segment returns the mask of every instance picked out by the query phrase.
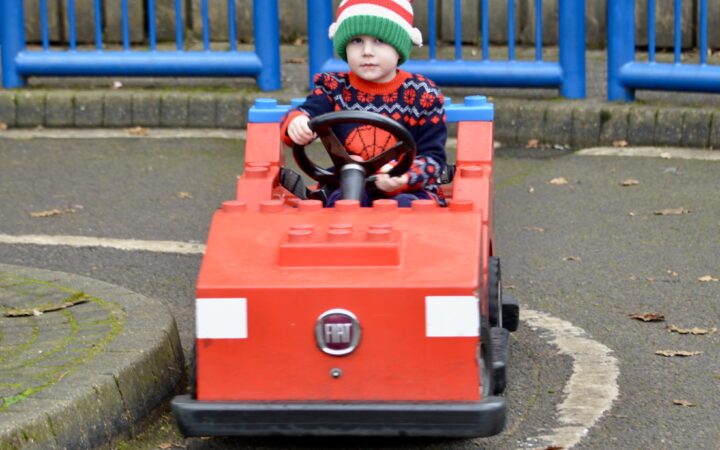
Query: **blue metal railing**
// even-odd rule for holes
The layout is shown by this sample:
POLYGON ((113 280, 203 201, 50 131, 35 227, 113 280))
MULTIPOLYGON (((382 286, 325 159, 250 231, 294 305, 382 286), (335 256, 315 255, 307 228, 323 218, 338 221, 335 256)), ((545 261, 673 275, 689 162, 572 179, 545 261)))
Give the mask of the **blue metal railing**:
MULTIPOLYGON (((542 61, 542 0, 535 0, 536 10, 536 53, 534 61, 520 61, 515 58, 515 20, 514 1, 508 1, 508 60, 491 60, 489 56, 489 27, 488 0, 481 0, 481 21, 482 59, 478 61, 462 59, 462 9, 461 0, 454 0, 455 14, 455 61, 436 59, 436 0, 428 0, 428 15, 429 19, 428 36, 429 60, 410 60, 403 64, 403 69, 412 72, 423 73, 441 86, 467 86, 541 88, 559 88, 561 95, 567 98, 584 98, 586 94, 585 83, 585 21, 577 19, 585 17, 585 0, 559 0, 559 62, 542 61)), ((331 0, 307 0, 310 82, 314 74, 325 71, 348 71, 347 64, 333 57, 332 43, 328 36, 328 28, 334 19, 331 0)))
POLYGON ((255 45, 255 52, 237 51, 235 23, 235 6, 233 0, 228 0, 228 26, 230 45, 230 51, 214 51, 210 49, 210 29, 208 17, 208 0, 202 0, 203 40, 203 51, 184 51, 182 1, 175 0, 176 30, 176 51, 157 51, 156 35, 155 0, 147 0, 149 49, 131 50, 128 0, 121 0, 122 51, 103 50, 103 40, 101 0, 94 0, 95 38, 95 50, 78 50, 75 29, 75 0, 67 0, 68 50, 50 49, 47 0, 40 0, 40 13, 42 50, 26 50, 25 45, 23 0, 0 0, 0 42, 2 46, 2 83, 5 88, 23 87, 28 76, 211 76, 254 77, 261 90, 275 90, 281 88, 280 65, 280 45, 278 21, 278 0, 253 0, 254 10, 253 18, 255 45))
POLYGON ((720 93, 720 67, 707 65, 708 32, 707 27, 708 15, 707 0, 699 0, 699 60, 698 64, 683 63, 681 59, 682 43, 681 0, 674 0, 674 50, 672 63, 661 63, 656 61, 655 0, 648 0, 648 62, 635 62, 635 0, 608 0, 608 100, 613 100, 633 101, 636 89, 709 92, 720 93))

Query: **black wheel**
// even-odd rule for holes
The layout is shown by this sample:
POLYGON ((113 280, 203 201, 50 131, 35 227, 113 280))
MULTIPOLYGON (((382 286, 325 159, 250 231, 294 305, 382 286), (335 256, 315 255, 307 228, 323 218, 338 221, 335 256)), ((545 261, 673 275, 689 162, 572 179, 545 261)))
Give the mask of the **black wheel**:
POLYGON ((494 370, 493 365, 492 344, 490 328, 485 318, 481 316, 480 345, 479 365, 480 367, 480 385, 481 399, 495 394, 495 389, 494 385, 495 381, 494 370))
POLYGON ((188 385, 190 397, 194 400, 197 399, 197 392, 196 387, 197 379, 196 350, 196 346, 194 342, 189 355, 188 361, 188 385))
POLYGON ((499 257, 491 256, 488 262, 488 290, 489 312, 489 322, 491 327, 502 327, 502 283, 500 261, 499 257))

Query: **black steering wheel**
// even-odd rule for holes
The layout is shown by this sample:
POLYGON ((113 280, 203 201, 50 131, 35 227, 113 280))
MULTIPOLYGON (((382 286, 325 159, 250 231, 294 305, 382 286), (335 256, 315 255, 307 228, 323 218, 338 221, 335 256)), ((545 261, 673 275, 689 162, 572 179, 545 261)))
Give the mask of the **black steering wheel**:
POLYGON ((379 114, 363 111, 340 111, 327 113, 316 117, 309 121, 309 128, 316 132, 328 153, 334 165, 334 172, 323 168, 311 161, 302 145, 293 144, 293 155, 298 166, 309 176, 322 184, 331 185, 340 185, 344 199, 354 199, 359 200, 367 178, 375 173, 386 164, 394 160, 400 162, 387 174, 393 177, 402 175, 409 170, 413 163, 416 152, 416 144, 410 132, 404 127, 395 121, 379 114), (354 123, 374 126, 391 134, 397 141, 395 145, 376 156, 366 161, 359 161, 352 159, 346 148, 340 141, 332 129, 332 125, 354 123))

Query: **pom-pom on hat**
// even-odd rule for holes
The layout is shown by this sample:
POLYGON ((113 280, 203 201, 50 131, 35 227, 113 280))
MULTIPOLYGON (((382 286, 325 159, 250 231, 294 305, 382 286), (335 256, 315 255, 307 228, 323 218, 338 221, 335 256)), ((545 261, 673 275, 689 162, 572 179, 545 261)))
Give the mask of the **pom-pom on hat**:
POLYGON ((408 59, 413 44, 422 47, 422 35, 419 29, 413 27, 413 12, 411 0, 343 0, 338 7, 335 22, 329 27, 329 36, 332 40, 336 52, 343 60, 347 61, 346 46, 353 37, 361 35, 375 36, 395 48, 400 56, 399 65, 408 59))

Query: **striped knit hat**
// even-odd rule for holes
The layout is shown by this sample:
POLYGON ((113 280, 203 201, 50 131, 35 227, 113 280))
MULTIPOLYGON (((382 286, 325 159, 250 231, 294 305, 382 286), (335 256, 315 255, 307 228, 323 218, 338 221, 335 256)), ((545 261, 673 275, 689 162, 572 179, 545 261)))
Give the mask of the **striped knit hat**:
POLYGON ((343 0, 338 7, 335 22, 329 27, 329 36, 332 40, 336 52, 343 60, 347 61, 346 46, 353 37, 361 35, 375 36, 392 46, 397 50, 400 56, 399 65, 408 59, 413 44, 422 47, 422 36, 420 30, 413 27, 413 11, 410 0, 343 0))

